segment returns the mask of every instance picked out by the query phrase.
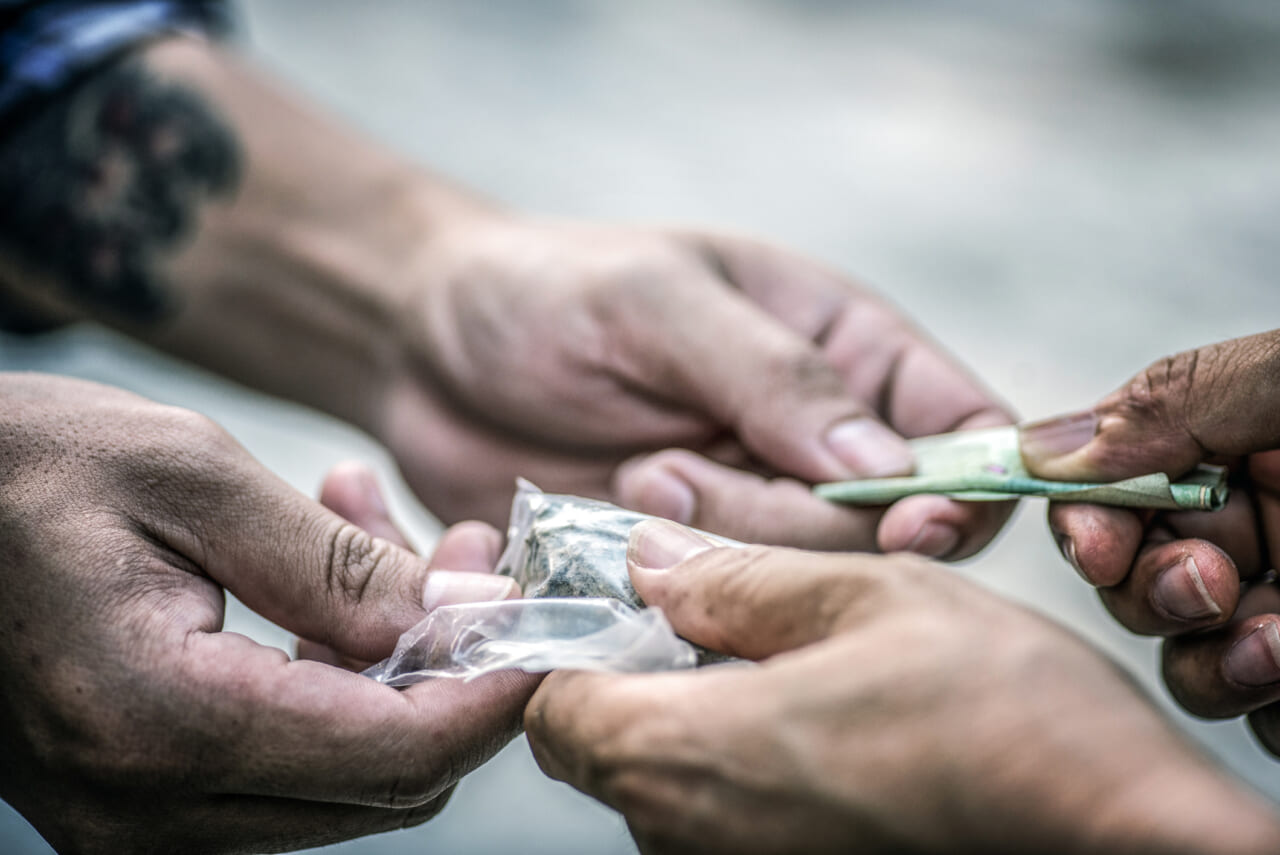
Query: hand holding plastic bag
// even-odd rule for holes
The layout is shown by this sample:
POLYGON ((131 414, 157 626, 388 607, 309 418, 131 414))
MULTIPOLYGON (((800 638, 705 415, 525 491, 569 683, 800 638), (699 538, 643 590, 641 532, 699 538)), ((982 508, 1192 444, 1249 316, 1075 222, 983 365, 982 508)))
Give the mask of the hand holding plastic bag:
MULTIPOLYGON (((632 526, 651 517, 603 502, 574 496, 547 494, 521 479, 514 500, 506 548, 495 571, 516 579, 529 599, 464 604, 439 608, 401 637, 393 655, 364 673, 391 686, 403 686, 434 677, 474 678, 493 671, 515 668, 535 673, 564 668, 629 672, 672 670, 692 667, 700 661, 696 649, 676 636, 660 610, 645 607, 630 583, 625 559, 632 526)), ((737 542, 714 538, 729 546, 737 542)))

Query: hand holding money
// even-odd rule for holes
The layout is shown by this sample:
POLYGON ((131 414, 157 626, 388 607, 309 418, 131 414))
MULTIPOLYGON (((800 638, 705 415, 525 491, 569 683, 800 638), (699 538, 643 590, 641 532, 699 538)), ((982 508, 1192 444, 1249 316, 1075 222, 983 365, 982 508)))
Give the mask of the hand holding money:
POLYGON ((1172 637, 1165 645, 1164 672, 1171 691, 1191 712, 1216 718, 1247 714, 1260 740, 1273 753, 1280 754, 1280 596, 1273 578, 1280 549, 1280 330, 1191 350, 1156 363, 1088 411, 1022 428, 1021 443, 1027 467, 1036 476, 1055 479, 1110 480, 1156 471, 1178 476, 1205 462, 1230 466, 1233 496, 1221 513, 1137 513, 1124 509, 1072 504, 1050 505, 1049 523, 1064 554, 1087 581, 1099 587, 1103 601, 1120 622, 1136 632, 1172 637))

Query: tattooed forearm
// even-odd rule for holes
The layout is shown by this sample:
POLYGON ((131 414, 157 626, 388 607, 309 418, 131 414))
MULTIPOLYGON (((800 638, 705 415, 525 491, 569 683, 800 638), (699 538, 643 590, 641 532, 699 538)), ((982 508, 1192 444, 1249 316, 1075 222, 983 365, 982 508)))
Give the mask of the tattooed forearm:
POLYGON ((67 297, 84 308, 142 321, 161 317, 175 302, 158 271, 160 263, 191 232, 200 207, 208 198, 233 193, 240 175, 241 157, 235 134, 196 90, 156 78, 134 60, 110 65, 29 115, 0 137, 0 249, 39 273, 51 275, 67 297))

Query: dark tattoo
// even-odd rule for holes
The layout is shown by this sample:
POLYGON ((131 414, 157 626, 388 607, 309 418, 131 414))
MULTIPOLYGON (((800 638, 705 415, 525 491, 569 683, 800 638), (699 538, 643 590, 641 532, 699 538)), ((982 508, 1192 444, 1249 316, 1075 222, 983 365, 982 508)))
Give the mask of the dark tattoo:
POLYGON ((174 302, 157 272, 158 261, 190 233, 203 200, 232 192, 238 183, 242 158, 233 132, 195 90, 157 79, 134 60, 108 65, 26 117, 0 139, 0 246, 33 269, 53 275, 65 293, 81 306, 136 320, 158 319, 174 302))

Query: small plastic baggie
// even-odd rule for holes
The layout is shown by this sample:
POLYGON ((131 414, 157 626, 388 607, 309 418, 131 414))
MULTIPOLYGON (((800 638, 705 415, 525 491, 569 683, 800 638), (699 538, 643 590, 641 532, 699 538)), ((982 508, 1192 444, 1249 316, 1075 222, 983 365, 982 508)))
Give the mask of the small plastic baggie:
MULTIPOLYGON (((625 560, 632 526, 651 517, 603 502, 570 495, 547 494, 521 478, 514 499, 506 547, 495 570, 519 583, 527 599, 461 604, 439 608, 401 637, 393 656, 365 671, 366 675, 395 687, 435 677, 472 678, 512 667, 535 673, 567 668, 631 672, 673 670, 725 660, 723 656, 693 646, 678 638, 659 609, 646 607, 631 585, 625 560)), ((739 542, 707 535, 727 546, 740 546, 739 542)))

